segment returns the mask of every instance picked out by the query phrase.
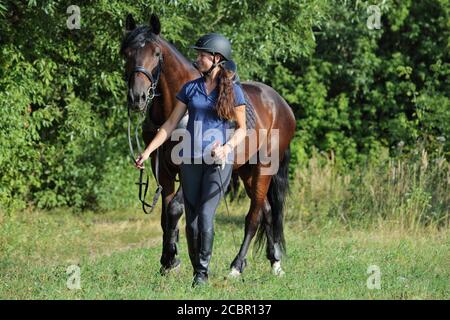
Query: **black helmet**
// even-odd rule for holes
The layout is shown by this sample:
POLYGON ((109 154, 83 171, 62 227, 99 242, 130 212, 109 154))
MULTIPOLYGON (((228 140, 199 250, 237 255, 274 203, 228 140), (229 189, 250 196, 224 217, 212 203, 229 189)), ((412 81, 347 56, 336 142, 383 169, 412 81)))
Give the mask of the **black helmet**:
POLYGON ((232 55, 231 45, 230 41, 222 35, 217 33, 209 33, 198 39, 198 41, 191 48, 205 51, 209 52, 213 54, 218 53, 222 55, 226 60, 231 60, 231 53, 232 55))

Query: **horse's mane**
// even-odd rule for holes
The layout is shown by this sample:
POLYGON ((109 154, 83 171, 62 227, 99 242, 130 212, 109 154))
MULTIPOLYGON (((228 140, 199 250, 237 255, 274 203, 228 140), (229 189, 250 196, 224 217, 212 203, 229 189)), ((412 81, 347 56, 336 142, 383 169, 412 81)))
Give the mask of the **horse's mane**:
POLYGON ((156 36, 152 31, 150 27, 146 26, 139 26, 133 30, 128 33, 124 38, 121 45, 120 53, 123 54, 125 49, 128 48, 136 49, 142 47, 148 42, 154 42, 157 40, 156 36))
MULTIPOLYGON (((137 49, 144 46, 148 42, 156 42, 161 43, 160 38, 154 34, 149 26, 140 26, 127 33, 123 40, 121 45, 120 54, 124 55, 124 50, 128 48, 137 49)), ((163 39, 161 39, 170 49, 177 57, 179 61, 188 65, 192 68, 191 62, 187 60, 187 58, 179 52, 175 46, 168 42, 163 39)))

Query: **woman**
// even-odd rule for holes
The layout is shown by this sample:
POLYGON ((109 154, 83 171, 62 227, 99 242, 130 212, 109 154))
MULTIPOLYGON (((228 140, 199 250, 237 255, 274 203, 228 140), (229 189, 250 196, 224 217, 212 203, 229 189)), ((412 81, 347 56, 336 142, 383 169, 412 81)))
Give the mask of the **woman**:
POLYGON ((211 259, 214 235, 214 216, 222 194, 221 189, 226 190, 230 181, 233 161, 229 161, 235 147, 243 141, 246 135, 245 106, 245 100, 241 87, 232 81, 233 73, 224 68, 224 64, 228 62, 233 65, 231 58, 231 44, 223 35, 211 33, 201 37, 192 48, 197 49, 197 57, 195 63, 196 68, 204 75, 200 78, 187 82, 176 96, 178 100, 170 116, 147 147, 141 156, 136 161, 136 168, 142 168, 144 162, 150 155, 154 151, 168 139, 187 110, 189 114, 187 129, 191 139, 190 152, 185 152, 183 148, 182 162, 180 166, 180 179, 183 190, 186 215, 186 234, 190 259, 194 270, 193 286, 202 285, 208 282, 209 263, 211 259), (236 121, 236 128, 231 137, 227 137, 228 120, 236 121), (225 164, 221 167, 211 162, 211 156, 225 164), (222 178, 224 185, 220 186, 222 178))

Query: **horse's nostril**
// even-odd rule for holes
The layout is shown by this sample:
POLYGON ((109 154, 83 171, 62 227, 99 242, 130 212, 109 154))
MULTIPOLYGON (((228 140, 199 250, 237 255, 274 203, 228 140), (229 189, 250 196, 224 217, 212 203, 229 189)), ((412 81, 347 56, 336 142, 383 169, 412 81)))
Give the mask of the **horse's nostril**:
POLYGON ((142 95, 142 100, 145 101, 146 99, 146 95, 144 92, 142 95))

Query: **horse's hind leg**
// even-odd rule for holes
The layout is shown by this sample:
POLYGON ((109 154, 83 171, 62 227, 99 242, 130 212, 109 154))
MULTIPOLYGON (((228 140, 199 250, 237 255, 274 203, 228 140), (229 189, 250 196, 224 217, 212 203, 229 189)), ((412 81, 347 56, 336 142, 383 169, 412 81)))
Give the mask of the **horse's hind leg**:
POLYGON ((230 197, 230 201, 234 201, 237 198, 239 189, 239 176, 236 171, 232 173, 232 178, 227 190, 226 194, 231 193, 230 197))
POLYGON ((266 247, 266 257, 270 262, 272 267, 272 271, 274 275, 280 276, 284 275, 284 271, 282 270, 281 265, 282 251, 278 243, 275 241, 273 227, 272 210, 269 202, 266 197, 262 210, 263 214, 262 218, 263 220, 264 229, 260 229, 258 232, 258 241, 264 236, 263 232, 264 232, 267 240, 266 247))
MULTIPOLYGON (((271 175, 261 175, 258 171, 257 174, 250 179, 243 180, 247 191, 251 197, 251 204, 245 222, 245 233, 243 243, 242 243, 238 254, 231 264, 231 269, 230 276, 237 276, 241 274, 245 267, 246 261, 245 257, 246 257, 251 241, 255 235, 261 220, 261 210, 264 204, 266 196, 271 180, 271 175), (251 185, 248 183, 251 179, 251 185)), ((254 167, 253 170, 259 171, 259 167, 254 167)))
POLYGON ((282 253, 281 249, 278 244, 275 240, 273 228, 272 210, 269 202, 266 197, 262 210, 262 222, 263 228, 258 229, 257 242, 260 242, 265 235, 267 240, 266 245, 266 258, 270 261, 272 268, 273 274, 280 276, 284 274, 283 270, 281 268, 281 261, 282 253))
POLYGON ((177 258, 178 250, 177 246, 179 239, 179 235, 178 222, 184 210, 182 190, 180 185, 176 193, 164 207, 165 212, 163 212, 164 219, 162 219, 163 229, 163 247, 161 259, 161 274, 163 275, 178 267, 181 261, 177 258))

